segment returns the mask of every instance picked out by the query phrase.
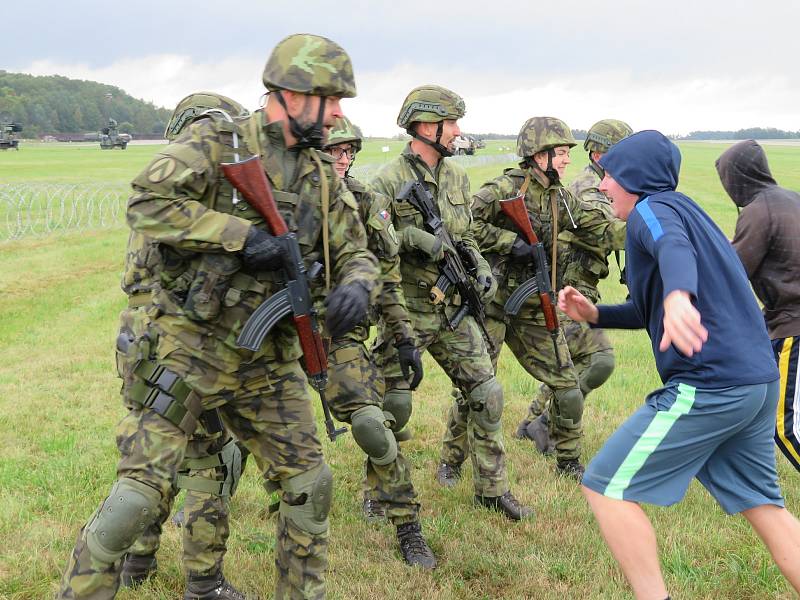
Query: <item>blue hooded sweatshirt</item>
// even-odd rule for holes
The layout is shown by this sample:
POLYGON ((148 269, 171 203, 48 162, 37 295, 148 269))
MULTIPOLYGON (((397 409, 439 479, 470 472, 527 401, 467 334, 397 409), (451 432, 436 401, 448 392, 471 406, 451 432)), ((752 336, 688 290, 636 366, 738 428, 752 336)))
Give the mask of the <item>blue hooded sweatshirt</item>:
POLYGON ((599 161, 603 169, 628 192, 640 196, 628 218, 625 251, 630 301, 614 306, 599 306, 599 327, 633 329, 647 327, 660 377, 664 383, 684 383, 701 388, 715 388, 771 382, 779 377, 764 321, 742 265, 731 244, 712 220, 693 200, 676 191, 681 158, 677 147, 658 131, 641 131, 614 145, 599 161), (700 352, 688 358, 672 346, 662 353, 658 348, 663 332, 663 299, 675 289, 690 293, 708 333, 708 339, 700 352))

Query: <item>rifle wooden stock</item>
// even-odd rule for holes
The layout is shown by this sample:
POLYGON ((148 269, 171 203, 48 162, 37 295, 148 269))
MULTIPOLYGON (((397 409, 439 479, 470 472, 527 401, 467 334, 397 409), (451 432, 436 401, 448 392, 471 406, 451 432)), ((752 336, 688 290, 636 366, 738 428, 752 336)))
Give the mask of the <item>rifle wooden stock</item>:
POLYGON ((288 227, 279 212, 273 196, 272 191, 258 156, 257 155, 243 161, 235 163, 223 163, 221 167, 225 176, 231 183, 244 197, 247 201, 265 220, 271 233, 277 237, 288 233, 288 227))
POLYGON ((540 243, 531 225, 523 196, 520 195, 510 199, 502 200, 499 202, 502 212, 507 215, 519 230, 526 238, 530 245, 534 245, 540 243))

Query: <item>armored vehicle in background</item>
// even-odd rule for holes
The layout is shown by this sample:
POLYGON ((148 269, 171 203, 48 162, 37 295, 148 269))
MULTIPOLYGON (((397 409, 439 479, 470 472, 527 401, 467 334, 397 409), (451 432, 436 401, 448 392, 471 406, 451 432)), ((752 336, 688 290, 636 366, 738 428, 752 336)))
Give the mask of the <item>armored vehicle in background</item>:
POLYGON ((17 123, 9 122, 0 124, 0 150, 14 149, 19 150, 19 141, 16 137, 16 134, 22 131, 22 125, 17 123))
POLYGON ((471 136, 460 135, 453 139, 454 155, 473 155, 477 149, 484 148, 485 144, 483 140, 479 140, 471 136))
POLYGON ((123 150, 126 148, 131 139, 131 135, 124 133, 118 133, 117 122, 114 118, 109 118, 108 126, 103 128, 100 133, 100 145, 101 149, 110 149, 119 148, 123 150))

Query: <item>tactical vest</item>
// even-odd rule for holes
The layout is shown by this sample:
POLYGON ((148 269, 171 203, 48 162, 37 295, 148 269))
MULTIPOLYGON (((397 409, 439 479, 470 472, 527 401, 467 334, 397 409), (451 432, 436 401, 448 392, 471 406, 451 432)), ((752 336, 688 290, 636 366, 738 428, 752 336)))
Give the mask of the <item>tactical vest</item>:
MULTIPOLYGON (((234 341, 247 319, 264 300, 285 286, 281 272, 262 271, 255 273, 245 272, 235 254, 189 253, 161 244, 162 258, 161 285, 163 292, 157 295, 159 313, 181 319, 181 326, 175 329, 178 343, 202 351, 203 359, 218 368, 228 371, 241 362, 249 362, 260 356, 285 361, 298 359, 302 354, 294 327, 290 320, 284 319, 275 325, 259 351, 253 353, 238 347, 234 341), (202 345, 208 339, 207 348, 202 345), (195 346, 199 340, 201 348, 195 346)), ((306 266, 320 258, 314 250, 320 236, 321 222, 319 203, 314 201, 312 210, 308 210, 309 202, 300 203, 301 188, 308 178, 315 189, 319 187, 320 175, 315 172, 292 183, 298 192, 272 189, 276 204, 290 231, 296 232, 306 266)), ((261 127, 261 114, 257 112, 250 116, 236 118, 232 122, 212 114, 213 126, 224 151, 217 162, 234 162, 261 152, 260 136, 267 135, 257 130, 261 127)), ((216 178, 207 189, 201 201, 209 208, 245 219, 260 227, 265 227, 264 220, 244 199, 240 199, 220 169, 216 169, 216 178)), ((336 173, 328 172, 329 189, 333 189, 336 173)), ((312 285, 312 293, 323 286, 322 282, 312 285)), ((267 161, 262 154, 262 164, 267 161)))

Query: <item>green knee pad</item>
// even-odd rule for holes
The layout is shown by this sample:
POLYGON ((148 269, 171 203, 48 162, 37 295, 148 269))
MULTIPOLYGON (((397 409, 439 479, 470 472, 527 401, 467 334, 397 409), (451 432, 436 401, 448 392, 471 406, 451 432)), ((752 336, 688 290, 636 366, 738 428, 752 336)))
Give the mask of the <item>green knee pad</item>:
POLYGON ((397 445, 394 435, 385 425, 386 417, 381 409, 373 405, 361 407, 351 414, 352 435, 355 441, 369 457, 372 463, 380 466, 389 464, 395 461, 398 452, 397 445))
POLYGON ((591 355, 590 364, 581 375, 580 380, 581 390, 585 396, 592 390, 597 389, 607 381, 613 372, 615 365, 615 358, 612 349, 605 349, 597 352, 591 355))
POLYGON ((562 421, 570 421, 576 424, 580 424, 582 417, 584 402, 584 397, 582 392, 577 388, 555 390, 554 393, 556 408, 555 413, 556 417, 562 421))
POLYGON ((280 481, 280 486, 283 492, 279 508, 280 514, 291 521, 300 529, 313 535, 319 535, 325 533, 329 527, 328 516, 331 506, 333 489, 333 477, 329 467, 324 462, 316 467, 294 477, 280 481))
POLYGON ((475 424, 486 431, 492 432, 498 430, 501 426, 501 420, 504 402, 503 391, 497 379, 493 377, 472 390, 468 396, 472 419, 475 424))
POLYGON ((150 525, 157 516, 161 494, 152 487, 130 478, 122 478, 114 484, 109 495, 90 521, 87 527, 86 541, 90 554, 100 562, 113 563, 124 555, 146 528, 150 525))
POLYGON ((408 422, 412 413, 412 392, 407 389, 390 389, 385 394, 383 402, 383 410, 393 415, 395 422, 391 429, 394 431, 400 431, 408 422))
POLYGON ((222 497, 231 497, 236 490, 242 471, 242 456, 241 451, 234 439, 230 439, 220 451, 209 456, 197 458, 185 458, 175 483, 179 489, 190 490, 222 497), (219 475, 214 479, 191 474, 193 470, 207 469, 214 468, 219 475))

